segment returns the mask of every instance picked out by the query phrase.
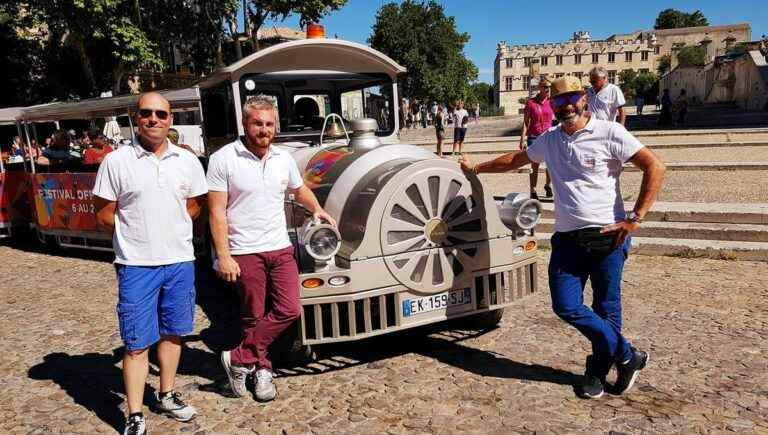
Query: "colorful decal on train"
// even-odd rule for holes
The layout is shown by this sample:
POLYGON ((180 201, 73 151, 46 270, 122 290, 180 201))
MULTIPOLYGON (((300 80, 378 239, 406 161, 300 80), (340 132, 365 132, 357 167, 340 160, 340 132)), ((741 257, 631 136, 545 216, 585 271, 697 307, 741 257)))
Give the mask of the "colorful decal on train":
POLYGON ((338 161, 342 158, 351 154, 347 151, 331 150, 325 150, 317 153, 308 163, 303 177, 309 188, 314 188, 322 184, 324 177, 330 168, 338 161))
POLYGON ((95 211, 94 197, 92 191, 95 181, 96 173, 65 174, 34 174, 32 181, 38 229, 42 231, 49 230, 64 230, 102 232, 97 225, 95 211))
POLYGON ((30 182, 27 172, 4 172, 0 174, 0 225, 5 226, 25 224, 31 221, 31 211, 29 191, 30 182))

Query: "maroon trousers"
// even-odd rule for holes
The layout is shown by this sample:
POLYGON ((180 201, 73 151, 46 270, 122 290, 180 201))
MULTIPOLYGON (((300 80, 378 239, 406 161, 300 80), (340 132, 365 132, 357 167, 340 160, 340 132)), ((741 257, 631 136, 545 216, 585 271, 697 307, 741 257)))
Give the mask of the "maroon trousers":
POLYGON ((244 338, 240 345, 231 352, 231 362, 241 365, 255 364, 257 368, 272 369, 267 353, 267 348, 275 339, 299 317, 301 312, 298 271, 293 255, 293 246, 279 250, 247 255, 232 256, 240 267, 241 273, 236 283, 240 299, 241 318, 244 338), (266 303, 268 299, 271 303, 267 312, 266 303))

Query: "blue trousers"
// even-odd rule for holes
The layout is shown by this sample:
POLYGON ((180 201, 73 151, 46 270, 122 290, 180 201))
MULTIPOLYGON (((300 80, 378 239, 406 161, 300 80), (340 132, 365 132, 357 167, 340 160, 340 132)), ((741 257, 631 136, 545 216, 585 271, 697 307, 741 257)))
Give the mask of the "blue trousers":
POLYGON ((551 255, 548 272, 553 311, 562 319, 574 327, 592 343, 592 355, 587 368, 588 373, 600 377, 605 377, 614 363, 629 360, 632 355, 632 348, 629 342, 622 336, 621 279, 624 263, 628 256, 631 244, 630 238, 626 239, 624 244, 608 254, 598 255, 589 252, 561 233, 555 233, 551 240, 551 255), (592 309, 584 305, 583 293, 588 278, 593 290, 592 309))

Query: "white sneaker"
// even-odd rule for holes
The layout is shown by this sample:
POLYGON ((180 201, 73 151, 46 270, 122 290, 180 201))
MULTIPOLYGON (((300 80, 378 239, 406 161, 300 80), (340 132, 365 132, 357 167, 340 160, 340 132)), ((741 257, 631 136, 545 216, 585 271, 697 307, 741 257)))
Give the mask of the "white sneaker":
POLYGON ((147 434, 145 417, 142 415, 133 415, 135 416, 130 416, 126 419, 126 423, 123 435, 145 435, 147 434))
POLYGON ((196 409, 190 405, 186 404, 181 398, 181 393, 177 392, 172 392, 171 394, 167 394, 161 398, 158 392, 157 397, 156 410, 179 421, 186 422, 192 420, 197 414, 196 409))
POLYGON ((257 401, 264 402, 274 400, 277 394, 276 388, 273 381, 273 376, 272 372, 266 369, 260 369, 256 371, 255 393, 257 401))
POLYGON ((231 351, 223 351, 221 354, 221 362, 228 378, 232 394, 237 397, 242 397, 247 394, 246 382, 247 378, 255 369, 231 364, 231 351))

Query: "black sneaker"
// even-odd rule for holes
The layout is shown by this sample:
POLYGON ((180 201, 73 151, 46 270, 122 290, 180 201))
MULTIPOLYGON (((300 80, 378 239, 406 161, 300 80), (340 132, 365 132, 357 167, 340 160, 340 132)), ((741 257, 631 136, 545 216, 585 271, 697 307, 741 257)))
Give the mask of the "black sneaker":
POLYGON ((633 349, 633 355, 631 360, 625 363, 616 363, 617 373, 617 379, 614 387, 616 394, 620 395, 624 394, 630 390, 634 384, 640 372, 646 365, 649 359, 649 354, 646 352, 633 349))
POLYGON ((593 375, 585 374, 581 384, 576 386, 575 390, 578 397, 586 399, 596 399, 602 397, 604 393, 605 379, 593 375))
POLYGON ((140 414, 130 415, 126 420, 126 423, 123 435, 146 435, 147 432, 146 427, 146 422, 144 416, 140 414))
POLYGON ((544 188, 545 193, 545 197, 551 198, 553 195, 552 189, 549 185, 545 185, 544 188))
POLYGON ((535 190, 532 190, 530 194, 530 198, 532 199, 539 200, 539 197, 535 190))

